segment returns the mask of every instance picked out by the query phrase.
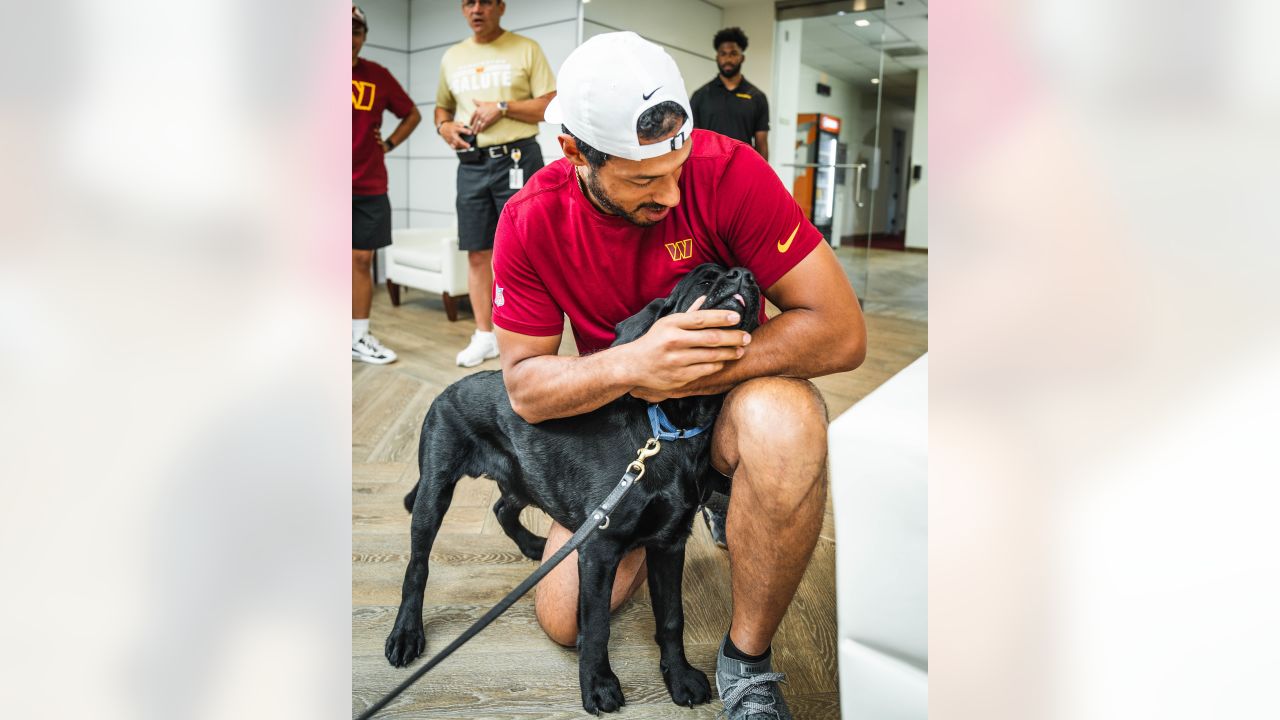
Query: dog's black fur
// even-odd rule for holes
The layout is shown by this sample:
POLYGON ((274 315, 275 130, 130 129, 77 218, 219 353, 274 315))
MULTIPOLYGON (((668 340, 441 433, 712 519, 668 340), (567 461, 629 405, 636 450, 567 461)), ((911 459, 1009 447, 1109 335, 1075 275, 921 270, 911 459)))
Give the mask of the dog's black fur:
MULTIPOLYGON (((485 475, 497 481, 502 496, 492 508, 502 527, 529 559, 541 561, 546 542, 519 523, 519 512, 529 504, 542 509, 561 525, 575 531, 617 484, 623 472, 652 433, 645 402, 627 395, 580 416, 529 424, 513 412, 500 371, 475 373, 447 387, 430 407, 419 439, 420 480, 404 501, 412 515, 411 550, 398 617, 385 645, 385 654, 393 666, 405 666, 426 649, 422 612, 430 551, 459 477, 485 475)), ((579 619, 580 683, 584 710, 594 713, 616 711, 625 701, 608 659, 609 601, 618 562, 629 549, 644 546, 663 676, 674 703, 691 706, 711 700, 707 676, 688 664, 684 650, 681 586, 685 547, 697 507, 713 489, 701 480, 710 467, 710 430, 693 437, 662 443, 661 451, 646 462, 646 474, 612 513, 607 529, 599 530, 579 548, 579 619)), ((700 295, 708 297, 702 309, 731 309, 740 312, 739 328, 749 332, 757 328, 760 294, 754 276, 747 270, 703 263, 683 278, 667 298, 656 299, 640 312, 617 325, 614 346, 640 338, 659 317, 687 310, 700 295)), ((724 395, 669 399, 660 405, 673 423, 682 428, 711 426, 720 410, 724 395)))

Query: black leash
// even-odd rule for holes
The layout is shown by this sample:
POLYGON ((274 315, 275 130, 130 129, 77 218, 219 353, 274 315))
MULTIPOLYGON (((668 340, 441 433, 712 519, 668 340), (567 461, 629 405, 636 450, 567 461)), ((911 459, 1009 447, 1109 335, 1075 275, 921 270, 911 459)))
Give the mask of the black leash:
POLYGON ((485 628, 532 588, 545 576, 598 529, 606 528, 609 523, 609 514, 645 473, 644 460, 658 453, 662 445, 657 438, 650 438, 644 447, 638 450, 637 459, 631 462, 619 483, 600 505, 589 515, 588 519, 564 545, 518 586, 460 636, 432 658, 397 687, 358 716, 357 720, 368 720, 400 694, 465 643, 485 628))

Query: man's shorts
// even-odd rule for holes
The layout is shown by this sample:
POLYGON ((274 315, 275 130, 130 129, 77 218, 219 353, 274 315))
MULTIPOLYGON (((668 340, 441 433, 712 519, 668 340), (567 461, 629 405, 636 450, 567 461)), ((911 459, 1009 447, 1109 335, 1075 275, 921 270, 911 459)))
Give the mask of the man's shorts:
MULTIPOLYGON (((456 205, 460 250, 473 251, 492 250, 498 219, 505 204, 518 190, 510 188, 509 172, 516 166, 509 154, 491 157, 490 148, 481 148, 482 160, 478 163, 459 163, 457 174, 457 194, 456 205)), ((535 137, 510 143, 507 148, 518 148, 521 152, 520 166, 524 173, 524 181, 527 185, 534 173, 543 167, 543 158, 535 137)))
POLYGON ((353 195, 352 227, 353 233, 352 248, 360 250, 375 250, 392 244, 392 230, 391 207, 387 194, 369 196, 353 195))

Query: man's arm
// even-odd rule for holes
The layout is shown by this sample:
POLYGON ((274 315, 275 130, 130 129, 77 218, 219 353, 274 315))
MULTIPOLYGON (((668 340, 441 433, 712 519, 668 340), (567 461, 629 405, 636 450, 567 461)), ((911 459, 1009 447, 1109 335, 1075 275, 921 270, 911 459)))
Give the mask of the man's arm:
POLYGON ((541 96, 525 100, 509 101, 508 106, 507 117, 523 122, 534 124, 544 121, 545 110, 550 101, 557 95, 554 91, 541 96))
POLYGON ((783 312, 756 330, 744 356, 736 362, 726 363, 723 369, 671 390, 649 387, 635 388, 631 394, 654 403, 666 398, 724 392, 751 378, 769 376, 808 378, 855 369, 866 359, 866 333, 864 321, 856 296, 834 252, 824 241, 768 290, 767 296, 783 312))
POLYGON ((767 162, 769 158, 768 139, 768 131, 758 131, 754 133, 754 145, 756 150, 767 162))
POLYGON ((589 412, 631 391, 639 385, 670 390, 686 386, 696 379, 723 369, 726 364, 742 356, 743 346, 751 341, 745 332, 725 328, 738 322, 737 313, 721 310, 699 310, 699 300, 689 311, 660 318, 641 339, 585 356, 557 356, 561 336, 535 337, 495 328, 501 351, 504 381, 515 413, 531 423, 589 412))
MULTIPOLYGON (((536 125, 544 120, 546 106, 557 93, 553 91, 542 96, 525 100, 515 100, 508 102, 508 108, 505 116, 515 120, 536 125)), ((472 114, 470 127, 476 135, 496 122, 504 116, 496 101, 477 101, 476 106, 476 111, 472 114)))
POLYGON ((698 128, 705 129, 702 113, 702 102, 703 88, 700 88, 693 93, 690 99, 690 105, 693 115, 694 128, 698 128))
POLYGON ((434 123, 438 128, 438 133, 452 149, 470 149, 470 145, 460 137, 460 132, 467 130, 466 126, 454 121, 454 111, 437 106, 434 111, 434 123))
POLYGON ((541 337, 519 334, 494 326, 500 347, 504 381, 514 411, 528 422, 535 423, 557 417, 566 417, 591 411, 629 391, 632 386, 627 384, 607 351, 579 357, 556 355, 562 336, 541 337))
POLYGON ((768 99, 762 92, 759 97, 754 125, 754 132, 755 148, 767 163, 769 158, 768 133, 770 125, 768 99))
MULTIPOLYGON (((387 140, 394 146, 400 146, 416 128, 422 119, 420 112, 416 106, 403 118, 392 133, 387 140)), ((388 151, 388 146, 385 141, 382 145, 384 152, 388 151)))

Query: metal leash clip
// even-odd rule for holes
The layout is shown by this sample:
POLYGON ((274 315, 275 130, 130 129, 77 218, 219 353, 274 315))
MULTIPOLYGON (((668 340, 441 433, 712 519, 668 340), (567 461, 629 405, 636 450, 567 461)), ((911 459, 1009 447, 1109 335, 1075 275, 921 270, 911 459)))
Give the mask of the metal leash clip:
POLYGON ((637 453, 637 459, 631 462, 627 468, 628 472, 635 471, 637 474, 633 481, 638 481, 643 475, 645 471, 645 459, 654 456, 661 450, 661 442, 655 438, 649 438, 644 447, 639 449, 637 453))
MULTIPOLYGON (((661 448, 661 442, 655 438, 649 438, 644 447, 637 450, 637 459, 628 464, 626 473, 618 486, 624 492, 633 483, 638 482, 645 472, 644 460, 657 454, 661 448), (628 477, 631 473, 635 473, 635 478, 628 477)), ((598 529, 604 530, 609 527, 611 516, 605 515, 598 529)), ((607 498, 601 509, 607 511, 613 510, 607 498)), ((600 519, 600 512, 596 512, 596 520, 600 519)))

